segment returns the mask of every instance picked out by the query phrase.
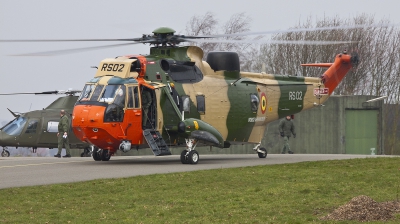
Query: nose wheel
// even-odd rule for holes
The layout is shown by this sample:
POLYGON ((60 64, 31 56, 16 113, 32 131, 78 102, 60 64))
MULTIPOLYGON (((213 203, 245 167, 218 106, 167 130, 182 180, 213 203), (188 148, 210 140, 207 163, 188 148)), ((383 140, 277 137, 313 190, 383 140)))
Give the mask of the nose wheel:
POLYGON ((2 157, 9 157, 10 155, 10 153, 7 149, 7 147, 3 147, 3 150, 1 154, 2 157))
POLYGON ((109 161, 111 157, 111 153, 109 153, 109 150, 107 150, 101 149, 95 146, 91 146, 93 147, 93 151, 92 156, 95 161, 109 161))

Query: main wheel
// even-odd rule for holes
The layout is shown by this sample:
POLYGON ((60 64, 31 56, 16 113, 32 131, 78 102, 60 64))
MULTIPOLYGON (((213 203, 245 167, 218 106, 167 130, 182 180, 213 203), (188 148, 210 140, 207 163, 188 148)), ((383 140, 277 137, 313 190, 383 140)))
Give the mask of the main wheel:
POLYGON ((263 151, 263 153, 259 152, 256 153, 258 153, 258 157, 261 158, 266 158, 267 156, 267 150, 264 148, 260 148, 260 151, 263 151))
POLYGON ((97 147, 93 147, 93 151, 92 156, 95 161, 101 161, 102 159, 102 154, 103 150, 102 150, 97 147))
POLYGON ((94 147, 93 146, 91 147, 87 147, 83 149, 85 150, 81 153, 81 157, 91 157, 93 152, 94 151, 92 151, 94 147))
POLYGON ((197 164, 199 160, 199 155, 197 151, 195 150, 193 150, 189 152, 188 159, 190 164, 197 164))
POLYGON ((3 150, 1 154, 2 157, 9 157, 10 156, 10 152, 7 150, 3 150))
POLYGON ((103 148, 102 153, 101 160, 104 161, 109 161, 111 157, 111 153, 110 155, 109 150, 104 150, 103 148))
POLYGON ((187 155, 186 157, 188 151, 187 150, 183 150, 181 153, 180 159, 182 164, 188 164, 189 163, 188 159, 187 155))

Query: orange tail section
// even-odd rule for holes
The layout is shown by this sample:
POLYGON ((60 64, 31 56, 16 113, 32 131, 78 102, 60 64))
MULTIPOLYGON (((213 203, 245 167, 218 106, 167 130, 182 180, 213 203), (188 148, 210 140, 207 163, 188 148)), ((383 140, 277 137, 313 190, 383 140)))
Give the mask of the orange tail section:
POLYGON ((355 55, 352 56, 345 53, 341 54, 338 54, 335 59, 334 63, 330 63, 310 64, 302 64, 302 66, 326 67, 329 67, 325 73, 321 76, 321 80, 325 87, 329 89, 329 95, 331 95, 334 90, 339 84, 353 66, 353 65, 358 63, 358 57, 359 56, 355 55))

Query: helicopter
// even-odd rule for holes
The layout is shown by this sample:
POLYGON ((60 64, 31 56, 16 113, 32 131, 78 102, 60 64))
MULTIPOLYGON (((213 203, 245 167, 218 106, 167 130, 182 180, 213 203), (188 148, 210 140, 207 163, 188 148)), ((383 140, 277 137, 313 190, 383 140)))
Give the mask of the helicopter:
MULTIPOLYGON (((63 109, 70 115, 72 114, 74 104, 76 103, 78 96, 74 95, 80 92, 80 90, 69 90, 65 91, 51 91, 32 93, 16 93, 0 94, 1 95, 8 95, 31 94, 39 95, 46 94, 67 94, 65 96, 58 98, 48 106, 42 110, 37 110, 19 114, 8 109, 15 118, 0 129, 0 145, 3 148, 1 154, 2 157, 9 157, 10 153, 7 147, 11 146, 16 147, 30 147, 35 151, 38 147, 49 148, 57 148, 58 146, 56 135, 58 131, 58 124, 60 117, 60 110, 63 109)), ((82 157, 91 156, 91 154, 93 149, 91 145, 78 139, 75 135, 71 135, 70 140, 70 145, 74 148, 85 149, 81 154, 82 157)))
POLYGON ((171 155, 170 147, 187 146, 180 154, 180 163, 185 164, 198 164, 200 157, 196 150, 197 146, 227 148, 235 144, 252 144, 259 158, 267 158, 267 150, 261 144, 267 124, 278 119, 321 105, 326 101, 347 73, 359 63, 358 53, 344 51, 336 55, 333 63, 322 63, 302 64, 302 66, 322 67, 328 69, 319 77, 305 77, 246 72, 240 70, 240 61, 237 53, 220 51, 209 52, 205 61, 203 59, 204 53, 202 49, 196 46, 178 46, 183 42, 209 42, 213 36, 195 36, 175 35, 175 30, 168 27, 161 27, 139 38, 119 39, 78 39, 69 41, 128 41, 132 44, 151 44, 149 55, 130 55, 107 58, 101 61, 93 78, 86 83, 73 108, 72 117, 72 129, 76 137, 81 141, 94 146, 92 156, 95 161, 107 161, 118 151, 127 152, 133 149, 151 148, 155 156, 171 155))

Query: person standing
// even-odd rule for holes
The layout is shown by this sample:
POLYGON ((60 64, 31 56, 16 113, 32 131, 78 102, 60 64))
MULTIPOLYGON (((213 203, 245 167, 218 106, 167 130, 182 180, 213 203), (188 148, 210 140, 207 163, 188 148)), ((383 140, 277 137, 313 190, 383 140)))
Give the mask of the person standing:
POLYGON ((148 118, 148 112, 150 105, 151 107, 152 100, 151 93, 147 90, 143 88, 142 93, 142 111, 143 109, 142 124, 143 128, 146 128, 146 126, 148 118))
POLYGON ((296 136, 295 127, 290 115, 287 116, 279 122, 279 131, 282 138, 283 136, 284 140, 284 145, 282 150, 282 154, 285 154, 287 149, 289 154, 293 154, 293 151, 290 150, 289 139, 293 133, 293 135, 294 139, 296 136))
POLYGON ((65 110, 61 110, 60 113, 61 117, 58 126, 58 134, 57 132, 58 140, 58 153, 53 157, 57 157, 60 158, 61 156, 61 152, 64 145, 66 150, 66 155, 62 157, 66 158, 70 158, 71 156, 70 152, 69 139, 69 120, 67 116, 66 115, 65 110))

